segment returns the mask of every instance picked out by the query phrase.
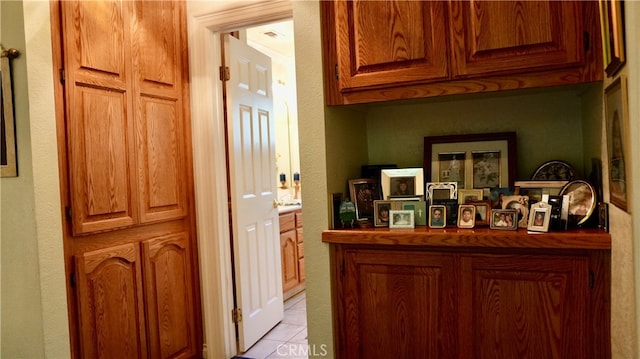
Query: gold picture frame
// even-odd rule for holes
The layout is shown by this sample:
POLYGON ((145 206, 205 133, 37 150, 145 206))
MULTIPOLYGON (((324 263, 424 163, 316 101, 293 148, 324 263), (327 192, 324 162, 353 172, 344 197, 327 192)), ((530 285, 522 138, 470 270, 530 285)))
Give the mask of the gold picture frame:
POLYGON ((609 188, 610 202, 627 212, 628 208, 628 196, 627 185, 629 182, 628 170, 632 167, 627 163, 629 158, 628 125, 628 121, 627 86, 625 77, 620 76, 605 89, 605 111, 608 159, 609 166, 609 188))
POLYGON ((599 0, 603 51, 603 56, 605 71, 608 77, 612 77, 622 68, 626 61, 625 56, 624 16, 623 1, 617 0, 599 0))

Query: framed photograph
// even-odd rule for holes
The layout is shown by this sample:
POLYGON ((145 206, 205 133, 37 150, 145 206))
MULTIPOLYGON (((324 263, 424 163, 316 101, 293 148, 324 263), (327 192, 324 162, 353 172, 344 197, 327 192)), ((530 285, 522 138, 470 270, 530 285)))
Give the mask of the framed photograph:
POLYGON ((598 223, 598 227, 605 231, 605 232, 609 232, 609 220, 608 207, 608 203, 604 202, 602 202, 598 204, 599 217, 598 223))
POLYGON ((0 99, 1 110, 0 113, 1 118, 0 125, 0 177, 13 177, 17 176, 16 145, 15 138, 15 126, 11 75, 10 64, 10 59, 18 56, 19 53, 14 49, 10 49, 6 51, 2 47, 2 53, 0 59, 0 80, 1 84, 0 99))
POLYGON ((498 187, 490 189, 489 196, 492 206, 492 208, 497 209, 502 209, 502 201, 505 196, 515 195, 515 188, 511 187, 498 187))
POLYGON ((518 223, 516 219, 518 214, 516 210, 512 209, 492 209, 490 216, 490 229, 507 230, 518 230, 518 223))
POLYGON ((442 205, 433 205, 429 207, 429 215, 428 224, 430 228, 442 228, 446 227, 446 221, 447 211, 446 206, 442 205))
POLYGON ((474 205, 476 209, 475 220, 475 226, 485 226, 489 225, 491 214, 492 207, 490 201, 486 200, 482 200, 478 201, 469 201, 465 204, 474 205))
POLYGON ((383 199, 388 199, 392 197, 398 198, 409 197, 414 197, 424 195, 424 185, 423 168, 402 168, 400 169, 385 169, 381 170, 381 183, 383 199))
POLYGON ((390 217, 389 228, 414 228, 414 212, 411 210, 390 210, 390 217))
POLYGON ((624 16, 623 1, 617 0, 599 0, 600 10, 600 15, 602 30, 603 56, 605 71, 608 77, 614 76, 617 72, 625 64, 625 47, 624 24, 624 16))
POLYGON ((514 195, 510 196, 504 196, 502 202, 502 209, 512 209, 516 210, 517 217, 513 219, 515 219, 519 228, 528 228, 529 201, 528 196, 518 195, 514 195))
POLYGON ((459 228, 472 228, 475 226, 475 222, 476 208, 474 205, 468 205, 459 205, 458 210, 458 222, 457 224, 459 228))
POLYGON ((331 213, 332 213, 331 220, 331 227, 329 228, 335 229, 343 227, 340 220, 340 206, 344 200, 344 196, 343 193, 332 193, 330 197, 331 213))
POLYGON ((553 160, 544 163, 538 167, 534 173, 531 178, 532 181, 569 181, 574 179, 574 171, 572 167, 569 163, 562 161, 557 160, 553 160))
POLYGON ((530 211, 529 222, 527 228, 529 231, 542 232, 548 232, 549 228, 549 223, 551 215, 551 205, 543 202, 539 202, 531 206, 530 211))
POLYGON ((458 211, 458 206, 457 199, 434 199, 432 205, 432 206, 437 205, 443 205, 446 209, 446 216, 445 221, 447 225, 455 226, 457 225, 458 211))
POLYGON ((424 153, 423 164, 425 180, 429 182, 456 182, 459 189, 487 188, 498 187, 510 187, 516 179, 517 162, 516 132, 511 132, 479 134, 434 136, 424 137, 424 153))
POLYGON ((561 189, 569 182, 565 180, 549 181, 541 181, 533 180, 531 181, 516 181, 514 184, 514 194, 529 196, 530 203, 534 203, 542 200, 543 195, 559 195, 561 189))
POLYGON ((426 184, 427 190, 427 197, 429 204, 435 204, 433 200, 456 199, 457 197, 457 182, 429 182, 426 184))
POLYGON ((380 200, 379 195, 380 194, 378 180, 366 178, 368 179, 355 179, 349 180, 349 187, 351 199, 355 206, 356 212, 356 221, 365 220, 369 220, 373 221, 375 213, 374 212, 374 200, 380 200))
POLYGON ((391 202, 383 200, 374 200, 374 227, 385 227, 389 226, 389 217, 391 209, 391 202))
POLYGON ((459 204, 464 204, 470 201, 479 201, 483 200, 484 194, 484 193, 483 189, 459 189, 457 195, 459 204))
POLYGON ((570 221, 570 223, 580 225, 586 222, 594 211, 597 203, 597 195, 592 185, 584 180, 575 180, 568 183, 561 191, 561 195, 569 195, 568 213, 570 221))
POLYGON ((422 201, 403 201, 401 205, 401 210, 410 210, 414 211, 414 226, 422 226, 427 225, 427 217, 428 215, 426 211, 426 202, 422 201))
POLYGON ((605 90, 605 109, 606 129, 609 169, 609 190, 610 202, 627 212, 628 208, 628 191, 627 187, 628 179, 628 170, 631 164, 628 164, 629 154, 628 130, 629 126, 628 121, 628 106, 626 77, 620 76, 610 85, 605 90))

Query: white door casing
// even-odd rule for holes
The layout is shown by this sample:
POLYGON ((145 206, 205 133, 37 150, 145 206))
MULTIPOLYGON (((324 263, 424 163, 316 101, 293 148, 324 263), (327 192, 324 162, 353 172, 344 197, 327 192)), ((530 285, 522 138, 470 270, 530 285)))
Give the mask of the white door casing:
POLYGON ((225 65, 229 68, 230 78, 226 83, 229 170, 231 198, 231 216, 235 270, 236 303, 241 310, 242 318, 238 323, 238 345, 241 352, 245 351, 284 318, 279 229, 279 213, 275 204, 277 185, 276 181, 275 128, 273 110, 271 59, 232 36, 224 35, 225 65))

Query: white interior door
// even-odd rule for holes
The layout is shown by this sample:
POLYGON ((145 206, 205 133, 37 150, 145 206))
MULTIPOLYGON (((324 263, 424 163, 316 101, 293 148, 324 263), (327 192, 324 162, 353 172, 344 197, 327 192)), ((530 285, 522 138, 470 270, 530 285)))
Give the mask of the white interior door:
POLYGON ((228 147, 230 186, 236 297, 243 318, 238 322, 239 351, 244 352, 266 333, 283 319, 283 301, 278 210, 274 206, 277 188, 272 86, 271 62, 270 58, 229 35, 224 35, 224 65, 229 67, 230 78, 225 85, 229 142, 228 147))

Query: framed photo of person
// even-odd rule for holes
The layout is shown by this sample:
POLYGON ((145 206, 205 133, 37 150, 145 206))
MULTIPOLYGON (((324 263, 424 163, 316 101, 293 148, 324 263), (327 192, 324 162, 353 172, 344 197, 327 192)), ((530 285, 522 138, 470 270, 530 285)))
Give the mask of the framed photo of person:
POLYGON ((465 203, 476 207, 475 221, 475 226, 488 226, 491 216, 491 211, 492 209, 491 202, 487 200, 483 200, 479 201, 470 201, 465 203))
POLYGON ((459 205, 458 210, 458 228, 472 228, 475 226, 475 222, 476 208, 474 205, 459 205))
POLYGON ((446 206, 442 205, 433 205, 429 207, 429 215, 428 224, 430 228, 446 228, 446 214, 447 216, 446 206))
POLYGON ((538 202, 531 206, 528 227, 526 228, 530 231, 543 232, 548 232, 550 219, 551 215, 551 205, 543 202, 538 202))
POLYGON ((504 209, 506 210, 498 209, 492 209, 490 217, 490 228, 500 230, 518 230, 517 215, 517 211, 513 209, 504 209))
POLYGON ((390 210, 390 217, 389 228, 414 228, 414 211, 410 210, 390 210))
POLYGON ((392 209, 390 201, 380 200, 374 200, 374 227, 389 227, 389 217, 391 209, 392 209))
POLYGON ((355 206, 356 210, 356 220, 365 220, 363 219, 373 220, 375 215, 374 210, 374 200, 380 200, 379 195, 379 187, 378 180, 367 178, 365 179, 353 179, 348 181, 351 199, 355 206))
POLYGON ((399 169, 385 169, 381 170, 381 183, 383 199, 398 198, 407 198, 423 196, 424 194, 424 189, 423 168, 401 168, 399 169))
POLYGON ((528 228, 529 202, 528 196, 516 195, 503 197, 502 202, 502 209, 512 209, 516 210, 518 227, 521 228, 528 228))

